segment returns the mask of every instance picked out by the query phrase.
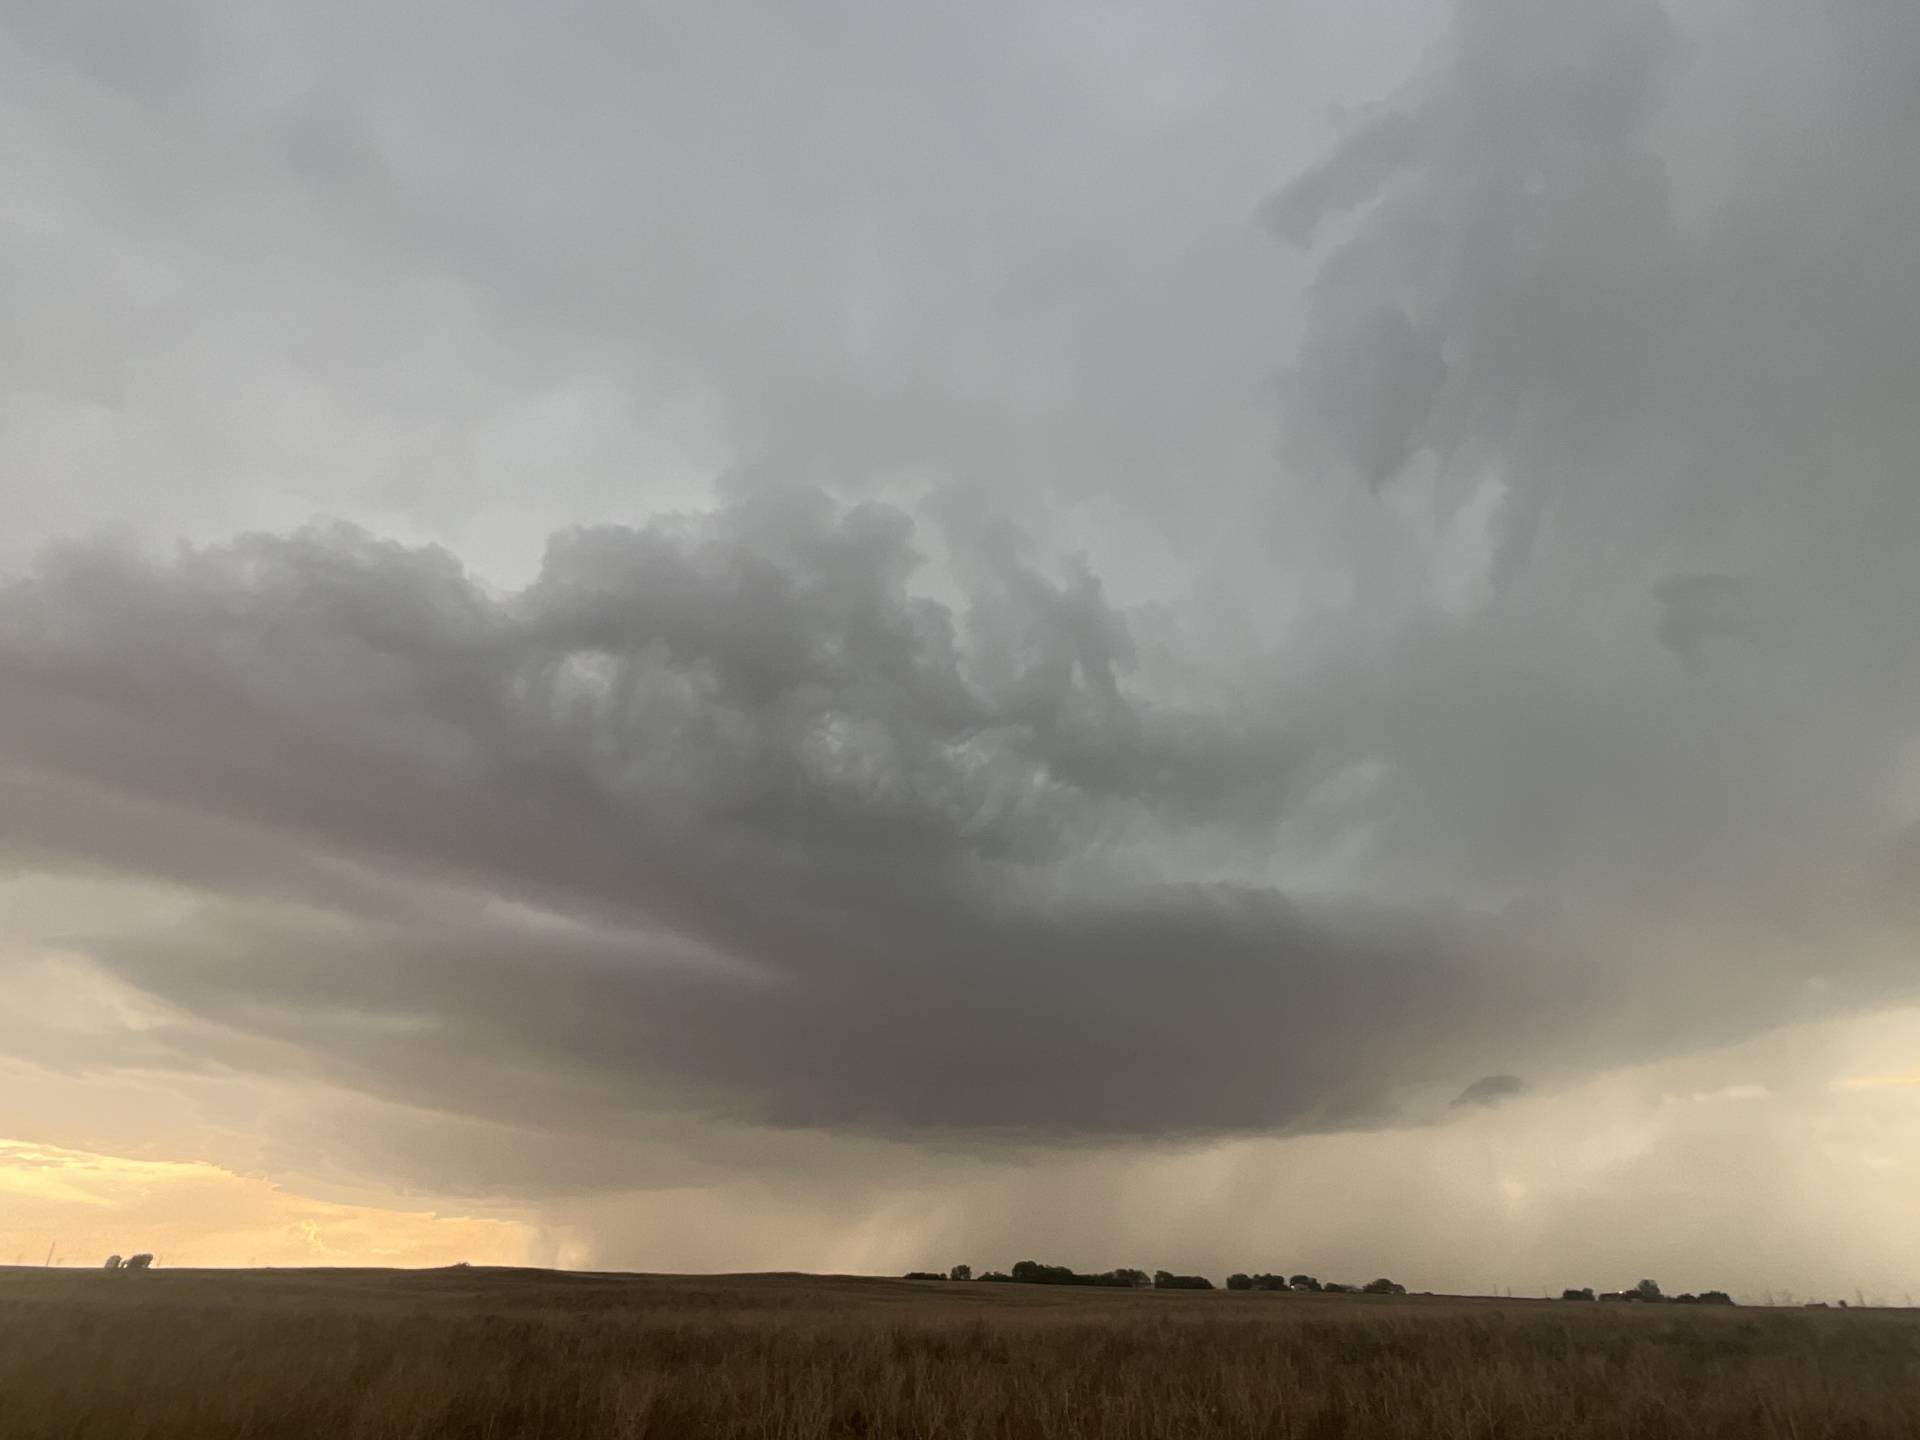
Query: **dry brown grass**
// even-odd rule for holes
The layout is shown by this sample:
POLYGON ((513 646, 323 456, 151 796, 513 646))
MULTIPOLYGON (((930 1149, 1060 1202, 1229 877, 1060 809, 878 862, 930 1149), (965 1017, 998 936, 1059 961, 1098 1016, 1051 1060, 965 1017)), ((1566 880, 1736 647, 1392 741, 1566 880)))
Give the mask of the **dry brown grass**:
POLYGON ((1911 1312, 1817 1312, 1318 1296, 1138 1293, 784 1276, 702 1278, 578 1275, 476 1269, 426 1272, 308 1271, 101 1273, 0 1270, 0 1434, 11 1440, 223 1440, 227 1437, 474 1437, 1004 1437, 1504 1437, 1920 1437, 1920 1317, 1911 1312))

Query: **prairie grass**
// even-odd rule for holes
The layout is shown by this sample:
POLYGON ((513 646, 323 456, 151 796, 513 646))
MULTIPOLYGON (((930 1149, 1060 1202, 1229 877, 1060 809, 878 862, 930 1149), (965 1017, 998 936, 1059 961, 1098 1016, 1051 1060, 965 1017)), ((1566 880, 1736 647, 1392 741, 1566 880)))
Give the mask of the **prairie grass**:
POLYGON ((786 1440, 832 1437, 1128 1437, 1291 1437, 1295 1440, 1368 1440, 1372 1437, 1610 1437, 1920 1437, 1920 1315, 1901 1311, 1821 1312, 1383 1297, 1146 1293, 788 1276, 690 1278, 457 1269, 426 1272, 302 1271, 103 1273, 0 1269, 0 1435, 9 1440, 196 1440, 373 1437, 388 1440, 707 1436, 786 1440))

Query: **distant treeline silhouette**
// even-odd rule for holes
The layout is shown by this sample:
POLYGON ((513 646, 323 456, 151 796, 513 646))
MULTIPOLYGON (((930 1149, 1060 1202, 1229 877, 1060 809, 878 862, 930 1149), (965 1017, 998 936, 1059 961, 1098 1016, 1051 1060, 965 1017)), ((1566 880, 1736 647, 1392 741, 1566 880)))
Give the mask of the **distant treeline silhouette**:
MULTIPOLYGON (((1216 1286, 1205 1276, 1175 1274, 1162 1269, 1149 1274, 1142 1269, 1124 1267, 1096 1273, 1079 1273, 1068 1267, 1022 1259, 1008 1271, 989 1271, 975 1277, 968 1265, 956 1265, 944 1276, 934 1271, 910 1271, 905 1278, 915 1280, 967 1280, 976 1278, 984 1282, 1165 1290, 1213 1290, 1216 1286)), ((1291 1276, 1263 1273, 1252 1275, 1236 1272, 1227 1280, 1227 1289, 1234 1291, 1284 1291, 1355 1294, 1407 1294, 1405 1285, 1381 1277, 1362 1286, 1322 1281, 1304 1273, 1291 1276)))
MULTIPOLYGON (((1124 1267, 1096 1273, 1079 1273, 1068 1267, 1022 1259, 1008 1271, 990 1271, 975 1277, 969 1265, 955 1265, 946 1274, 930 1271, 908 1271, 906 1279, 966 1281, 976 1278, 984 1282, 1165 1290, 1214 1290, 1213 1282, 1204 1276, 1177 1275, 1161 1269, 1150 1276, 1145 1270, 1124 1267)), ((1324 1281, 1303 1272, 1292 1275, 1234 1272, 1226 1281, 1226 1290, 1238 1292, 1260 1291, 1305 1293, 1407 1295, 1407 1287, 1384 1276, 1361 1285, 1324 1281)), ((1652 1279, 1644 1279, 1628 1290, 1596 1293, 1592 1288, 1567 1288, 1560 1297, 1564 1301, 1734 1305, 1728 1292, 1713 1290, 1667 1296, 1652 1279)))
POLYGON ((1016 1283, 1124 1288, 1148 1288, 1155 1283, 1143 1269, 1121 1268, 1095 1274, 1080 1274, 1065 1266, 1043 1264, 1033 1260, 1023 1260, 1014 1264, 1009 1273, 990 1272, 980 1278, 989 1281, 1006 1281, 1016 1283))
POLYGON ((1211 1290, 1215 1287, 1207 1277, 1178 1275, 1162 1270, 1155 1272, 1152 1283, 1155 1289, 1211 1290))
POLYGON ((1628 1290, 1602 1292, 1598 1294, 1590 1288, 1570 1288, 1563 1291, 1561 1299, 1572 1301, 1734 1305, 1734 1301, 1726 1291, 1714 1290, 1666 1296, 1656 1282, 1650 1279, 1643 1279, 1628 1290))
POLYGON ((989 1271, 975 1277, 969 1265, 956 1265, 945 1275, 929 1271, 910 1271, 905 1278, 915 1280, 941 1280, 964 1281, 976 1278, 983 1282, 1141 1289, 1145 1288, 1210 1290, 1215 1287, 1207 1277, 1178 1275, 1162 1270, 1150 1275, 1144 1270, 1124 1267, 1097 1273, 1079 1273, 1067 1266, 1046 1264, 1029 1259, 1016 1262, 1009 1271, 989 1271))

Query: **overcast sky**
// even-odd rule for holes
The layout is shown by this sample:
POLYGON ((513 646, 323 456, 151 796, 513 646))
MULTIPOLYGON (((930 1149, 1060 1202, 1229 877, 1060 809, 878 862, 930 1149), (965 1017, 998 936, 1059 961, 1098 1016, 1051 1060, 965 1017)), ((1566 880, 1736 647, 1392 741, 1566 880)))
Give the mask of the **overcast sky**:
POLYGON ((638 1268, 896 1268, 969 1261, 1391 1272, 1419 1289, 1632 1283, 1897 1295, 1920 1288, 1920 1235, 1887 1195, 1920 1191, 1920 497, 1919 14, 1907 0, 1434 0, 926 5, 873 0, 358 4, 191 0, 167 10, 0 0, 0 1093, 0 1258, 143 1226, 199 1261, 494 1258, 638 1268))

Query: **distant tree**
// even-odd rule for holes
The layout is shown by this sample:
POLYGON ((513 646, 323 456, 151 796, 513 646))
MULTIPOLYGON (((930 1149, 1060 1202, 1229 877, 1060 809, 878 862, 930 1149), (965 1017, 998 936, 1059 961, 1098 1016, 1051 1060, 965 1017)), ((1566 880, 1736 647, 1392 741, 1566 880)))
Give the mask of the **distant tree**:
POLYGON ((1123 1267, 1107 1273, 1116 1284, 1134 1288, 1149 1288, 1152 1284, 1152 1278, 1142 1269, 1123 1267))
POLYGON ((111 1271, 120 1269, 122 1266, 122 1257, 118 1254, 112 1254, 107 1257, 104 1263, 104 1269, 111 1271))
POLYGON ((1562 1300, 1591 1302, 1595 1300, 1595 1292, 1590 1288, 1568 1288, 1563 1291, 1562 1300))
POLYGON ((1033 1260, 1022 1260, 1014 1264, 1010 1272, 1012 1280, 1020 1283, 1043 1284, 1069 1284, 1074 1278, 1074 1273, 1069 1267, 1046 1265, 1033 1260))
POLYGON ((903 1277, 912 1280, 923 1280, 944 1281, 947 1277, 939 1272, 919 1271, 910 1271, 903 1277))
POLYGON ((1650 1279, 1642 1279, 1636 1285, 1633 1290, 1634 1295, 1643 1302, 1657 1302, 1664 1299, 1660 1286, 1654 1281, 1650 1279))
POLYGON ((1227 1288, 1233 1290, 1272 1291, 1285 1291, 1291 1288, 1285 1276, 1262 1272, 1250 1274, 1238 1272, 1227 1281, 1227 1288))
POLYGON ((143 1252, 132 1255, 125 1260, 122 1268, 130 1270, 145 1270, 150 1268, 154 1258, 152 1254, 143 1252))
POLYGON ((1602 1302, 1620 1302, 1629 1301, 1637 1298, 1634 1292, 1625 1292, 1614 1291, 1599 1293, 1598 1300, 1602 1302))
POLYGON ((1355 1287, 1344 1283, 1336 1282, 1326 1282, 1317 1287, 1324 1292, 1334 1294, 1346 1294, 1355 1293, 1355 1287))
POLYGON ((1153 1277, 1153 1285, 1154 1289, 1185 1290, 1211 1290, 1215 1287, 1207 1277, 1175 1275, 1164 1270, 1156 1271, 1153 1277))
POLYGON ((978 1277, 981 1282, 1002 1283, 1009 1282, 1012 1277, 1005 1272, 994 1270, 985 1273, 978 1277))
POLYGON ((1363 1288, 1364 1293, 1375 1294, 1404 1295, 1406 1291, 1405 1286, 1385 1278, 1380 1278, 1366 1284, 1363 1288))
POLYGON ((1318 1292, 1323 1288, 1320 1282, 1314 1277, 1304 1274, 1294 1274, 1289 1281, 1289 1288, 1295 1291, 1318 1292))
POLYGON ((972 1271, 970 1265, 961 1263, 951 1267, 948 1277, 952 1282, 968 1281, 972 1279, 972 1271))
POLYGON ((1065 1266, 1048 1265, 1024 1259, 1013 1266, 1010 1280, 1021 1283, 1124 1288, 1143 1286, 1151 1283, 1143 1271, 1124 1268, 1093 1274, 1080 1274, 1065 1266))
POLYGON ((1699 1293, 1698 1298, 1699 1303, 1706 1304, 1731 1305, 1735 1303, 1730 1295, 1726 1292, 1718 1290, 1707 1290, 1699 1293))

